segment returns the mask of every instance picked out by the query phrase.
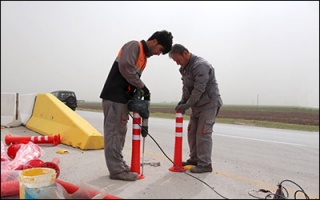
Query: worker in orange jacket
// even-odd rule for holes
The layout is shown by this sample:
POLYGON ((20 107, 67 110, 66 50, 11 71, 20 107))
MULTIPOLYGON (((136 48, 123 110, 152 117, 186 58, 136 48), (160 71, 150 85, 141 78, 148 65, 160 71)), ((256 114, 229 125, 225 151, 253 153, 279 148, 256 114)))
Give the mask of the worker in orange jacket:
POLYGON ((101 93, 100 96, 102 103, 104 115, 104 151, 106 164, 110 174, 111 179, 130 181, 135 181, 139 175, 134 172, 130 172, 130 168, 123 159, 122 151, 124 146, 127 129, 127 125, 129 118, 128 101, 132 99, 136 90, 140 90, 144 97, 150 96, 150 91, 140 78, 144 69, 145 69, 148 58, 154 55, 166 54, 171 50, 173 37, 171 33, 165 30, 161 31, 155 31, 147 41, 143 40, 139 41, 133 40, 128 42, 122 46, 112 66, 101 93))

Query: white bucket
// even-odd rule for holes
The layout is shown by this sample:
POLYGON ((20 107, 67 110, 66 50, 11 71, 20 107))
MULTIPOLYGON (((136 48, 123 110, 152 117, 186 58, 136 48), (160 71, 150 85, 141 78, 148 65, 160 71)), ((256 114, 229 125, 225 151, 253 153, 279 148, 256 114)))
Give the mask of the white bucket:
POLYGON ((31 169, 26 169, 21 171, 19 174, 19 193, 20 199, 38 199, 38 195, 44 190, 48 189, 52 189, 52 187, 55 187, 56 172, 54 169, 50 168, 29 168, 31 169))

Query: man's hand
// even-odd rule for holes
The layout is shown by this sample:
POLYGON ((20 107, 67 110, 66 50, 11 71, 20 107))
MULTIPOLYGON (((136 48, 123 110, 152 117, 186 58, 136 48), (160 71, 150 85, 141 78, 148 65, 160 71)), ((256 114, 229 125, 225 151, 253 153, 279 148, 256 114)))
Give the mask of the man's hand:
POLYGON ((190 106, 184 103, 185 104, 179 104, 181 105, 178 104, 175 109, 176 112, 178 112, 178 110, 181 110, 181 113, 184 114, 185 114, 185 111, 190 108, 190 106))
POLYGON ((144 98, 144 100, 150 101, 150 92, 148 88, 147 88, 145 84, 144 86, 141 90, 141 94, 144 98))
POLYGON ((187 103, 185 102, 187 101, 181 100, 177 105, 175 108, 176 112, 178 109, 177 109, 179 105, 187 103))

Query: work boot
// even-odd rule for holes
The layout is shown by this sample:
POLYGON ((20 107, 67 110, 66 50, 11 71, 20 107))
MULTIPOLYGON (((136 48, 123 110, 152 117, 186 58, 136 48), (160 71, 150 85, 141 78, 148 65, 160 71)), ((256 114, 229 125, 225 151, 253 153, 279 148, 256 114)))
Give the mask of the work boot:
POLYGON ((130 168, 128 165, 124 164, 125 170, 125 171, 130 172, 131 169, 130 168))
POLYGON ((212 172, 212 167, 211 165, 205 166, 197 165, 199 166, 193 167, 190 169, 190 172, 195 173, 199 173, 212 172))
POLYGON ((183 166, 189 165, 193 165, 197 166, 197 162, 189 160, 188 159, 185 163, 183 160, 182 165, 183 166))
POLYGON ((128 172, 130 172, 131 168, 127 165, 125 165, 125 170, 128 172))
POLYGON ((131 181, 136 181, 138 177, 138 174, 134 172, 130 172, 125 171, 115 174, 110 174, 110 179, 118 180, 131 181))

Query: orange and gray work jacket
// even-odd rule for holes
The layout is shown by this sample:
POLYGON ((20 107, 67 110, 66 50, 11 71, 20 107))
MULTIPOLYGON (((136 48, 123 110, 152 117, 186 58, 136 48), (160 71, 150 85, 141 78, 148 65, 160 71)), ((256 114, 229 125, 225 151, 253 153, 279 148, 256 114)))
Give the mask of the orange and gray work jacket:
POLYGON ((143 40, 141 41, 131 41, 127 43, 122 47, 117 56, 112 66, 103 88, 101 93, 100 98, 120 103, 126 103, 132 98, 134 94, 134 90, 137 88, 141 89, 144 85, 143 81, 140 78, 145 67, 147 62, 147 56, 151 53, 145 41, 143 40))

